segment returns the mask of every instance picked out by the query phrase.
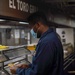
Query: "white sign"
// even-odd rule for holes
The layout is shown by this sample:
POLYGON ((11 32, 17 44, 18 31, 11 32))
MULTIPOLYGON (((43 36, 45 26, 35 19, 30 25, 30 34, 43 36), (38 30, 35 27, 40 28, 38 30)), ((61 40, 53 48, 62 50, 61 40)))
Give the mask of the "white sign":
POLYGON ((20 32, 17 28, 14 32, 15 32, 15 38, 20 38, 20 32))
POLYGON ((33 12, 37 11, 37 8, 35 6, 31 5, 30 5, 27 3, 20 0, 9 0, 9 8, 14 9, 20 10, 21 11, 33 13, 33 12))

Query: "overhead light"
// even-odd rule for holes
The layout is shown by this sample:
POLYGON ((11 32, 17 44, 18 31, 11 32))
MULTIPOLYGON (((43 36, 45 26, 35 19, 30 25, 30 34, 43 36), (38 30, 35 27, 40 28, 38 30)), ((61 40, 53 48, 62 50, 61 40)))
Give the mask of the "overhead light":
POLYGON ((21 24, 28 24, 30 23, 24 22, 18 22, 21 24))
POLYGON ((6 21, 4 19, 0 19, 0 21, 6 21))

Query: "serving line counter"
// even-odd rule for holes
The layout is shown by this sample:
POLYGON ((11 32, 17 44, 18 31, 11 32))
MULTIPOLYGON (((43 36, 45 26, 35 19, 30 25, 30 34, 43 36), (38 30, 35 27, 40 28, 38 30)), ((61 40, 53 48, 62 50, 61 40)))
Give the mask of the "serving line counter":
POLYGON ((63 63, 64 69, 64 71, 65 75, 73 75, 74 74, 75 75, 75 52, 74 52, 69 55, 64 59, 64 65, 63 63))
POLYGON ((8 48, 4 49, 0 49, 0 75, 12 75, 8 66, 8 64, 12 63, 16 64, 20 64, 18 63, 23 64, 29 64, 30 62, 28 60, 28 55, 32 54, 30 53, 32 52, 28 50, 26 45, 21 45, 23 46, 8 46, 8 48))

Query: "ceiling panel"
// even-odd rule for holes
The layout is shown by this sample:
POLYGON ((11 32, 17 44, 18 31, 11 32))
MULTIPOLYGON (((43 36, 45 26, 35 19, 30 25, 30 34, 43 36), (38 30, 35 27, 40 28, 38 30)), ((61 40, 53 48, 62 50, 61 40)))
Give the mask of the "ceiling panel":
POLYGON ((50 11, 52 14, 63 14, 73 18, 75 17, 75 0, 29 0, 29 1, 37 6, 42 10, 46 12, 50 11))

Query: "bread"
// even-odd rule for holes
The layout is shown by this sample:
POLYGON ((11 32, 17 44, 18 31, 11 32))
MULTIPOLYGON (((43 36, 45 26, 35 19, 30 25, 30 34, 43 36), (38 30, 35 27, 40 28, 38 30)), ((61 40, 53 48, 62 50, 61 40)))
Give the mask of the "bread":
POLYGON ((15 66, 13 65, 15 64, 11 63, 7 65, 10 67, 15 66))

